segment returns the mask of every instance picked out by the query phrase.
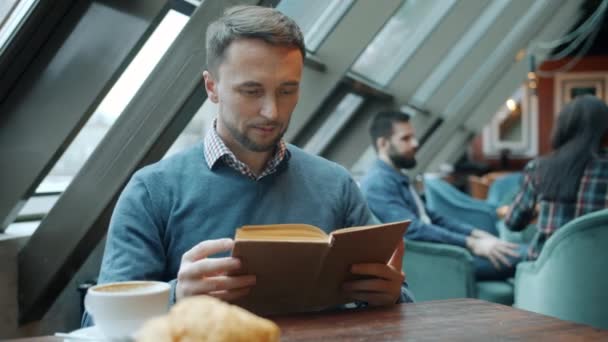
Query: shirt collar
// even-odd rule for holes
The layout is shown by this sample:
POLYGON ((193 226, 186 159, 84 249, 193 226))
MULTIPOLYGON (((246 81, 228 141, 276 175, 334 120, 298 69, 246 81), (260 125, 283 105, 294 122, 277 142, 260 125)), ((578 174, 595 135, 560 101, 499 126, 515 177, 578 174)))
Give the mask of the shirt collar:
POLYGON ((399 171, 395 169, 380 158, 377 158, 375 162, 378 167, 384 172, 388 173, 391 177, 396 177, 400 180, 408 184, 409 184, 409 176, 400 171, 399 171))
POLYGON ((233 152, 228 148, 216 130, 217 118, 214 119, 212 127, 208 131, 204 140, 204 153, 205 159, 210 170, 212 170, 221 159, 230 167, 236 170, 242 174, 254 180, 258 180, 277 171, 277 168, 282 161, 290 159, 286 144, 282 138, 278 143, 273 156, 268 162, 266 167, 260 175, 256 176, 246 164, 237 159, 233 152))

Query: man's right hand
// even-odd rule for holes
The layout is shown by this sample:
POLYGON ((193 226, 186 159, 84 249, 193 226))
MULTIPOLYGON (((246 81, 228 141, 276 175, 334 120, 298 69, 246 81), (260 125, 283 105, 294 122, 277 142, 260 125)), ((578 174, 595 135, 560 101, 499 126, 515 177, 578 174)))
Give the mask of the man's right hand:
POLYGON ((489 259, 496 269, 501 269, 501 264, 505 266, 512 266, 508 259, 508 256, 517 257, 519 256, 517 244, 512 243, 501 240, 488 234, 490 236, 481 237, 477 238, 472 236, 467 238, 467 246, 473 254, 489 259))
POLYGON ((241 263, 239 259, 231 257, 217 258, 209 258, 209 256, 222 252, 231 251, 234 246, 233 240, 229 239, 218 239, 216 240, 207 240, 200 243, 189 250, 183 255, 177 277, 176 294, 176 300, 190 296, 204 294, 212 296, 227 301, 233 301, 249 293, 251 287, 256 284, 256 279, 254 275, 234 276, 229 276, 228 273, 240 269, 241 263))

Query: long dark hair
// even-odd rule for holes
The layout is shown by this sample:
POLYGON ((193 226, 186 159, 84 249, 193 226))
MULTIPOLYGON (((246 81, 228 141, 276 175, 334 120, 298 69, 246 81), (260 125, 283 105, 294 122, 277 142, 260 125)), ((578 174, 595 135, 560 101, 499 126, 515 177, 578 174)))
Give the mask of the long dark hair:
POLYGON ((603 138, 608 130, 608 108, 604 102, 592 95, 585 95, 576 98, 564 107, 560 113, 553 131, 552 142, 553 152, 547 156, 540 159, 538 166, 538 186, 541 197, 546 199, 571 201, 576 199, 580 182, 585 168, 594 155, 600 151, 603 138))

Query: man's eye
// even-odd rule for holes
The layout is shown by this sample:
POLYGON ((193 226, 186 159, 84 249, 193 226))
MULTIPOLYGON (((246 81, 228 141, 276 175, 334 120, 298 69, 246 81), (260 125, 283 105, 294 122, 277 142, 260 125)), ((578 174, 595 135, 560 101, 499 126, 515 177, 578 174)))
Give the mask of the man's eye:
POLYGON ((281 89, 279 92, 279 94, 284 95, 291 95, 297 93, 297 89, 281 89))
POLYGON ((258 96, 262 94, 262 91, 258 89, 241 89, 240 92, 245 95, 248 96, 258 96))

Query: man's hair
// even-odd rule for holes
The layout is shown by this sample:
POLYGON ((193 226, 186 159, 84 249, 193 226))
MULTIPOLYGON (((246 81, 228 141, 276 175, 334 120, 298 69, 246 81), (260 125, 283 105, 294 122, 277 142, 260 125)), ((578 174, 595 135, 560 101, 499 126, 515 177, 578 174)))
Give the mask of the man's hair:
POLYGON ((302 33, 296 22, 276 9, 256 6, 235 6, 230 8, 226 9, 223 16, 209 25, 206 35, 206 42, 207 68, 211 71, 216 71, 224 58, 225 52, 229 45, 234 41, 240 39, 260 39, 272 45, 279 45, 292 46, 298 48, 301 52, 304 59, 305 53, 305 45, 302 33))
POLYGON ((409 114, 399 111, 383 111, 376 114, 372 119, 369 131, 372 140, 372 144, 375 150, 377 150, 376 142, 379 138, 383 137, 389 139, 393 133, 393 124, 401 122, 409 122, 411 116, 409 114))
POLYGON ((559 115, 553 131, 552 142, 553 153, 539 159, 538 168, 539 192, 544 199, 559 200, 575 200, 579 189, 579 185, 585 169, 595 154, 602 149, 602 140, 608 132, 608 106, 600 99, 591 95, 578 96, 563 108, 559 115))

